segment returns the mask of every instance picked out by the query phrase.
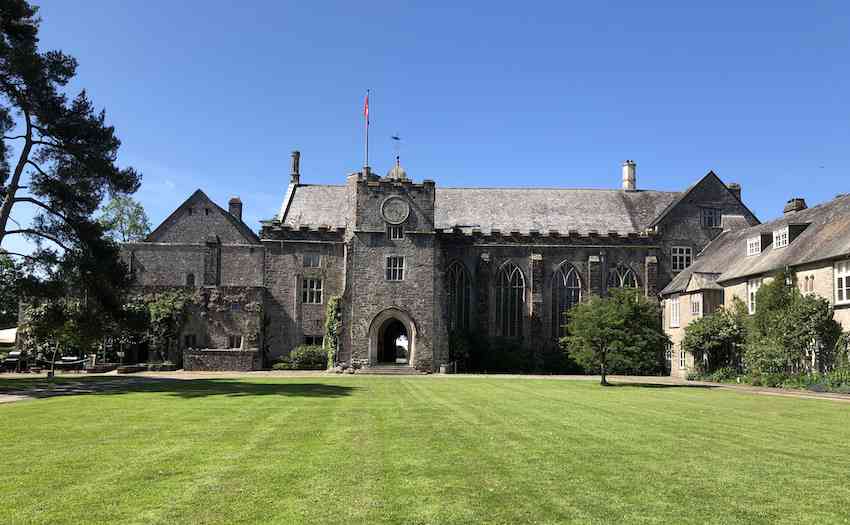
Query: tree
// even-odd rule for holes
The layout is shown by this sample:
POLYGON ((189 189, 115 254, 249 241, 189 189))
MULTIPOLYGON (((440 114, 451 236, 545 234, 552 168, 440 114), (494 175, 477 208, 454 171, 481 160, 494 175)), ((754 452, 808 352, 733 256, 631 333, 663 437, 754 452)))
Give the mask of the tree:
POLYGON ((611 295, 604 298, 594 296, 570 310, 570 319, 567 327, 569 335, 561 341, 562 346, 576 362, 587 370, 599 369, 602 385, 608 385, 606 375, 613 370, 644 373, 660 370, 661 356, 669 340, 662 330, 660 311, 658 305, 641 296, 636 290, 628 289, 611 290, 611 295))
POLYGON ((20 290, 21 271, 11 258, 0 253, 0 329, 16 325, 18 321, 18 309, 20 290))
POLYGON ((76 74, 77 60, 61 51, 38 51, 38 10, 23 0, 0 0, 0 137, 0 247, 8 236, 22 235, 37 241, 38 250, 32 255, 15 254, 52 265, 59 260, 56 249, 73 258, 100 258, 117 254, 102 243, 103 231, 92 218, 106 194, 127 194, 135 192, 140 182, 140 175, 132 168, 119 168, 116 162, 120 142, 113 127, 106 124, 105 111, 96 111, 84 90, 71 100, 62 90, 76 74), (29 225, 19 225, 12 217, 12 211, 26 205, 38 207, 39 213, 29 225), (41 249, 45 240, 57 248, 41 249))
POLYGON ((105 231, 111 235, 114 240, 121 242, 133 242, 143 240, 150 231, 150 224, 143 206, 131 197, 126 195, 116 195, 105 207, 99 219, 100 224, 104 227, 105 231))
POLYGON ((769 282, 760 287, 756 297, 756 312, 750 318, 744 356, 745 367, 757 374, 771 373, 782 374, 793 374, 816 371, 818 367, 829 368, 833 360, 836 343, 841 333, 841 327, 834 319, 834 312, 828 300, 812 295, 803 295, 795 285, 789 273, 779 273, 769 282))
POLYGON ((738 369, 740 365, 740 353, 746 338, 745 320, 735 308, 729 310, 721 308, 692 322, 685 328, 685 335, 682 342, 682 349, 689 352, 693 355, 696 366, 703 372, 710 372, 721 367, 728 367, 738 369))

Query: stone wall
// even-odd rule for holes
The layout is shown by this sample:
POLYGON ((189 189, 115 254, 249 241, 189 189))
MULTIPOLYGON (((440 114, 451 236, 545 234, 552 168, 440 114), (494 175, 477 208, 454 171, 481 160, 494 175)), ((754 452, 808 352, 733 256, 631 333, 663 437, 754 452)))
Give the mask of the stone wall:
POLYGON ((185 349, 183 353, 184 370, 189 371, 247 371, 258 370, 261 366, 260 352, 256 349, 239 350, 223 349, 185 349))
POLYGON ((341 232, 331 231, 285 231, 281 229, 267 229, 263 231, 266 256, 264 267, 265 301, 268 320, 267 334, 269 338, 270 357, 275 358, 288 355, 291 350, 304 343, 306 336, 321 337, 324 333, 325 312, 328 299, 333 296, 343 294, 346 273, 344 259, 345 251, 341 232), (317 278, 322 280, 322 304, 302 304, 302 287, 304 278, 317 278), (304 267, 304 258, 306 254, 320 255, 320 265, 317 269, 304 267))

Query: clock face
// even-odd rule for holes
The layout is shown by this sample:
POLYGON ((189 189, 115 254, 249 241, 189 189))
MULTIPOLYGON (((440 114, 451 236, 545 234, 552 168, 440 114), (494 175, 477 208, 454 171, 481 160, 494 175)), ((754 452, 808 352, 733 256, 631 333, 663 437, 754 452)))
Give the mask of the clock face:
POLYGON ((403 223, 409 217, 410 209, 409 205, 403 198, 396 196, 392 196, 385 200, 382 205, 382 215, 387 222, 395 225, 403 223))

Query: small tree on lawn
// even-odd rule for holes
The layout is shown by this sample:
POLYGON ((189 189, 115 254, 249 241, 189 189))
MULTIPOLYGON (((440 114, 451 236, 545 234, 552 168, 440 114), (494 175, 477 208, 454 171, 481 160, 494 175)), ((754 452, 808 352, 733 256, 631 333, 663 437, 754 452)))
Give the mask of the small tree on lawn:
POLYGON ((576 362, 587 370, 599 370, 602 385, 608 385, 606 374, 613 370, 643 372, 657 370, 660 366, 660 357, 669 340, 662 330, 659 306, 641 296, 638 291, 629 289, 614 289, 608 297, 592 297, 571 310, 568 326, 569 335, 561 341, 562 346, 576 362))

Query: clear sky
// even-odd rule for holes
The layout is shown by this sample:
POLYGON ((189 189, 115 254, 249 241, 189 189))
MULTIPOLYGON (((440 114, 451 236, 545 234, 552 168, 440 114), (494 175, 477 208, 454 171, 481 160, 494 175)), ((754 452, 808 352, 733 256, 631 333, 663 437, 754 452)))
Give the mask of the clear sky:
POLYGON ((516 186, 619 187, 621 161, 635 159, 639 189, 682 190, 712 169, 725 181, 742 183, 744 199, 762 221, 777 216, 788 197, 802 196, 812 205, 850 190, 850 2, 706 2, 704 7, 690 7, 696 2, 462 2, 342 2, 185 1, 41 0, 43 48, 61 48, 80 61, 75 89, 86 87, 97 106, 105 107, 123 142, 120 160, 145 174, 139 197, 155 226, 198 187, 224 207, 230 195, 240 195, 250 227, 275 214, 287 188, 290 150, 302 151, 302 183, 339 183, 363 165, 363 99, 366 88, 372 88, 371 165, 383 174, 393 163, 392 133, 402 136, 401 161, 414 180, 429 178, 444 186, 516 186))

